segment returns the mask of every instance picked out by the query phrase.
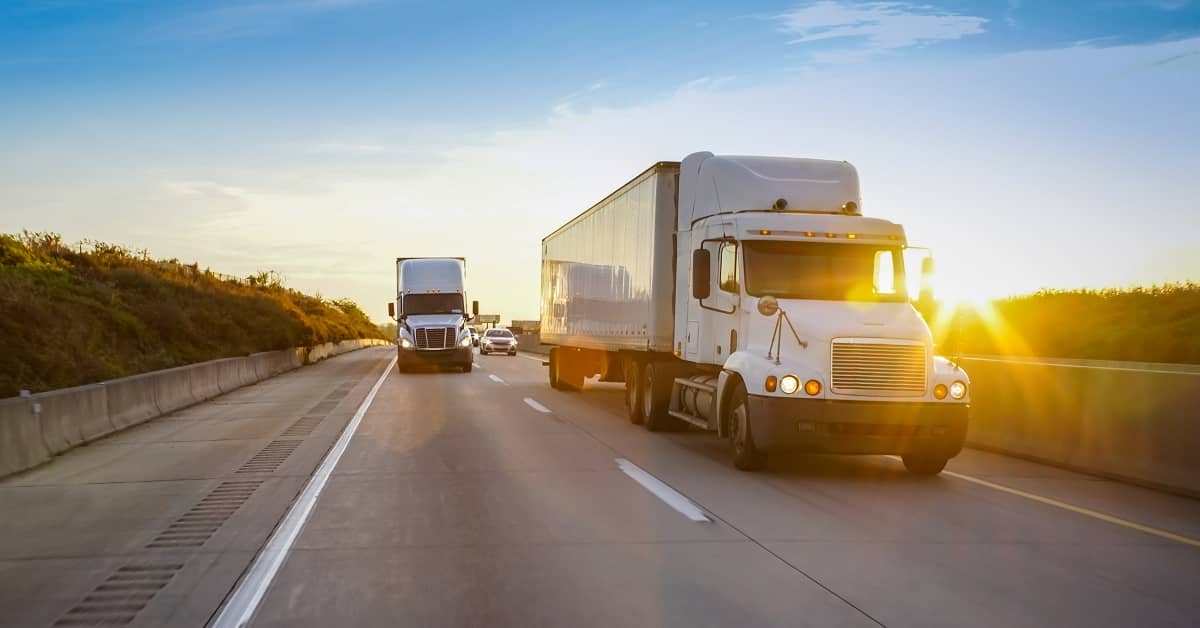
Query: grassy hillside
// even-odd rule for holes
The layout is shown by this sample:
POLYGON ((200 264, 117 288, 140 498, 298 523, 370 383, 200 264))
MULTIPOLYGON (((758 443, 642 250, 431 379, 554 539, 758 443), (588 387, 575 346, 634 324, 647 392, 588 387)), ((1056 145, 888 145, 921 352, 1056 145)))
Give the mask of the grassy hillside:
POLYGON ((285 288, 274 273, 263 273, 243 279, 228 277, 174 260, 150 260, 146 254, 95 241, 67 246, 57 234, 0 235, 0 379, 0 398, 15 395, 21 389, 38 391, 104 380, 137 373, 218 358, 346 339, 381 337, 381 330, 350 300, 330 301, 285 288))
POLYGON ((961 353, 1200 364, 1200 284, 1187 283, 1146 288, 1101 290, 1049 291, 997 301, 988 309, 969 309, 959 313, 957 325, 935 323, 934 328, 942 343, 952 344, 951 336, 957 330, 961 353))

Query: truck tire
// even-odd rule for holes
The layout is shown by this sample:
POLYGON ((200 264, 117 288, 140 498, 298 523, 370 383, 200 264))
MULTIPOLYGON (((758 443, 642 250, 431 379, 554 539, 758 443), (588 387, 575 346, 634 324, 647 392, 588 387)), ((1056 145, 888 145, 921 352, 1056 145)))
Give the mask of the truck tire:
POLYGON ((929 454, 914 453, 902 455, 902 460, 907 471, 916 475, 929 476, 938 475, 944 468, 948 461, 947 457, 929 454))
POLYGON ((465 373, 471 373, 473 367, 472 363, 468 362, 460 367, 462 372, 465 373))
POLYGON ((637 359, 629 358, 624 362, 625 392, 625 403, 629 422, 635 425, 642 424, 644 419, 643 398, 643 392, 641 366, 637 359))
POLYGON ((733 384, 734 387, 730 394, 726 419, 728 423, 732 460, 735 467, 744 471, 757 471, 765 468, 767 460, 766 454, 758 449, 754 442, 749 415, 748 397, 744 383, 739 380, 733 384))
POLYGON ((642 375, 640 379, 643 414, 642 425, 650 432, 670 431, 679 429, 682 423, 668 414, 669 405, 673 380, 670 376, 670 369, 662 363, 647 362, 641 367, 642 375))

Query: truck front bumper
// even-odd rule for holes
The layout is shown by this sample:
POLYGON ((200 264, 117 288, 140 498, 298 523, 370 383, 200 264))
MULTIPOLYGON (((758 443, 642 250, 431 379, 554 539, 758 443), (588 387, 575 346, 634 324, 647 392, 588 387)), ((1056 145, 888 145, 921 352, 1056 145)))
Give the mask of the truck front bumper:
POLYGON ((969 408, 968 404, 946 403, 878 402, 787 398, 750 395, 748 399, 748 409, 755 446, 766 451, 796 451, 847 454, 897 454, 918 453, 952 457, 960 452, 965 441, 969 408))
POLYGON ((401 367, 454 365, 463 366, 471 364, 473 360, 473 349, 469 347, 459 347, 454 349, 433 350, 398 349, 398 362, 401 367))

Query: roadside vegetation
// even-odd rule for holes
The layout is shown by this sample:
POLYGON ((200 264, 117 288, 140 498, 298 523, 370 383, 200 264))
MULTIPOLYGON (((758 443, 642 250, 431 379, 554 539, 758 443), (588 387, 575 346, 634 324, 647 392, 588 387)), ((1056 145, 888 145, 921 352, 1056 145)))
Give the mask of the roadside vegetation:
POLYGON ((961 309, 954 325, 944 318, 933 326, 942 350, 950 353, 957 335, 959 347, 957 353, 1172 363, 1200 364, 1200 284, 1188 283, 1128 289, 1049 291, 995 301, 989 307, 961 309))
POLYGON ((383 332, 350 300, 326 300, 286 288, 277 273, 265 272, 244 278, 224 276, 195 264, 183 264, 176 260, 153 260, 144 252, 100 242, 65 244, 57 233, 0 234, 0 397, 14 396, 22 389, 38 391, 88 383, 218 358, 348 339, 383 337, 383 332))

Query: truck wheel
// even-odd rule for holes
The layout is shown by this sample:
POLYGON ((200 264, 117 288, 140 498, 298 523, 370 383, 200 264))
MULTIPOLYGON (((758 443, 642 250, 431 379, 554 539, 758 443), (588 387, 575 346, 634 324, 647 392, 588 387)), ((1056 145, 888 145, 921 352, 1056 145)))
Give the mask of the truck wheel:
POLYGON ((642 366, 641 388, 640 393, 642 400, 643 425, 648 431, 655 432, 679 429, 681 423, 668 414, 672 382, 669 376, 669 370, 665 365, 648 362, 642 366))
POLYGON ((642 424, 644 419, 643 399, 644 389, 642 384, 640 364, 637 360, 630 358, 624 362, 625 392, 625 402, 628 420, 632 424, 642 424))
POLYGON ((472 372, 473 364, 469 362, 461 366, 461 371, 464 373, 468 373, 472 372))
POLYGON ((941 456, 926 454, 903 454, 902 460, 906 468, 909 472, 917 475, 930 476, 937 475, 943 470, 949 460, 941 456))
POLYGON ((767 455, 758 449, 754 442, 749 415, 749 409, 746 389, 743 382, 737 380, 730 395, 726 420, 728 421, 732 457, 734 466, 742 471, 757 471, 766 467, 767 455))

